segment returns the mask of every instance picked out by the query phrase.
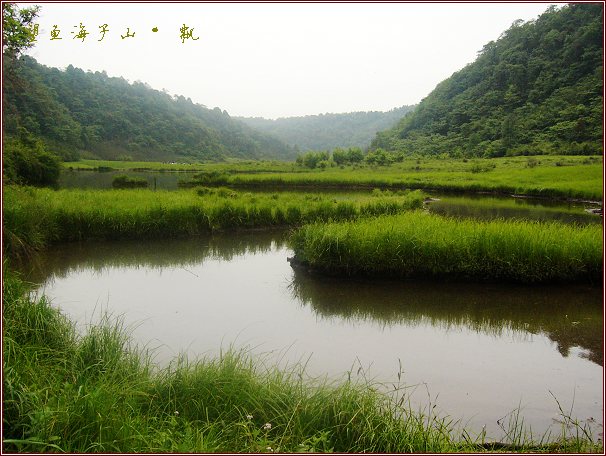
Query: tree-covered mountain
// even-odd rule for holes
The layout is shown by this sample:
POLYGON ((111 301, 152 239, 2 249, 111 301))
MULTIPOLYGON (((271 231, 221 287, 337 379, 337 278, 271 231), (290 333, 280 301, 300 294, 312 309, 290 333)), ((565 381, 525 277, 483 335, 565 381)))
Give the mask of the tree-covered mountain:
POLYGON ((283 118, 272 120, 258 117, 250 118, 241 117, 237 118, 252 127, 272 135, 301 151, 314 150, 325 150, 337 148, 356 147, 365 148, 369 146, 371 141, 377 132, 389 128, 394 125, 407 113, 412 110, 415 106, 404 106, 385 112, 376 111, 366 112, 357 112, 337 114, 325 114, 283 118))
POLYGON ((122 78, 109 77, 103 72, 86 72, 70 65, 65 71, 40 65, 32 57, 23 56, 6 60, 4 72, 14 74, 14 78, 6 78, 3 86, 4 104, 4 133, 10 137, 40 138, 49 150, 65 158, 74 158, 83 152, 100 158, 113 159, 128 157, 144 160, 221 160, 226 158, 267 159, 293 159, 296 155, 293 149, 281 141, 231 118, 228 113, 217 108, 209 109, 181 96, 173 97, 139 82, 131 84, 122 78))
POLYGON ((457 156, 501 156, 507 154, 565 153, 602 154, 603 84, 603 40, 603 4, 572 4, 561 8, 551 7, 534 21, 516 21, 497 41, 486 44, 475 61, 442 82, 410 113, 393 128, 377 134, 371 147, 406 153, 447 154, 457 156))

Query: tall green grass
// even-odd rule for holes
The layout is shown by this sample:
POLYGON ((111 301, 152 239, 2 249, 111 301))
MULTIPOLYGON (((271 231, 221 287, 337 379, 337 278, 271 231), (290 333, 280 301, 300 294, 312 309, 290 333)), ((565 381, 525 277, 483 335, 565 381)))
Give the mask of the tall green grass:
POLYGON ((4 423, 3 450, 9 452, 67 452, 72 453, 105 452, 268 452, 474 452, 492 449, 526 451, 598 452, 603 448, 579 427, 571 434, 564 434, 555 442, 532 442, 519 426, 512 429, 506 442, 488 443, 483 436, 471 439, 466 431, 456 428, 450 420, 420 411, 413 411, 406 401, 380 393, 370 384, 350 381, 340 384, 306 380, 301 366, 279 371, 242 351, 227 351, 217 358, 192 361, 181 358, 165 369, 154 368, 147 354, 134 348, 120 323, 107 318, 79 336, 73 325, 43 298, 37 301, 29 297, 25 284, 5 269, 3 301, 4 342, 3 347, 4 423))
POLYGON ((183 237, 224 230, 244 228, 263 228, 279 226, 294 226, 315 221, 350 220, 369 215, 392 214, 422 206, 423 196, 420 192, 406 192, 402 194, 384 197, 285 193, 263 194, 243 193, 224 188, 214 189, 203 188, 178 192, 143 190, 58 190, 28 188, 4 187, 4 208, 5 251, 11 256, 32 249, 40 248, 54 242, 96 239, 138 239, 183 237))
POLYGON ((482 191, 510 194, 516 194, 555 198, 579 198, 601 200, 603 183, 601 159, 582 157, 563 157, 552 156, 535 158, 537 165, 528 166, 528 157, 512 157, 486 160, 422 159, 408 159, 390 166, 372 166, 368 165, 301 172, 290 172, 286 169, 278 172, 225 174, 221 185, 300 187, 351 188, 371 188, 376 187, 391 188, 428 189, 443 191, 477 192, 482 191), (477 172, 478 167, 484 171, 477 172))
POLYGON ((553 198, 577 198, 602 200, 602 157, 570 156, 539 156, 529 157, 519 156, 490 159, 457 159, 437 157, 405 157, 403 162, 385 166, 361 164, 312 170, 287 162, 244 161, 225 163, 182 165, 146 162, 115 162, 86 160, 64 164, 66 168, 95 169, 101 166, 114 169, 181 170, 198 171, 202 173, 200 181, 205 186, 209 181, 204 176, 214 175, 215 185, 294 188, 372 188, 377 187, 390 188, 429 189, 445 191, 512 193, 553 198))
POLYGON ((383 216, 354 223, 318 223, 303 227, 292 236, 291 242, 298 260, 316 269, 336 274, 428 278, 449 278, 481 280, 501 280, 531 283, 561 281, 589 281, 600 283, 602 275, 602 226, 581 227, 555 223, 497 220, 492 221, 458 220, 416 211, 394 216, 383 216))

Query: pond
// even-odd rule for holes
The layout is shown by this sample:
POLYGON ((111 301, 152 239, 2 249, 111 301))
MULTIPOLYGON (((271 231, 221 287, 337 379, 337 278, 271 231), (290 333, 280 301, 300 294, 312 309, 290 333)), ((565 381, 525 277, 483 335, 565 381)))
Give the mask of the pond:
POLYGON ((602 223, 602 217, 588 211, 601 207, 595 204, 586 202, 558 201, 546 199, 506 196, 498 196, 486 194, 468 194, 463 196, 450 194, 431 194, 436 200, 426 205, 430 212, 452 217, 482 219, 486 220, 503 218, 508 219, 514 218, 519 219, 545 221, 553 221, 583 225, 602 223))
POLYGON ((125 171, 116 170, 104 172, 100 172, 92 170, 63 170, 60 174, 58 184, 59 188, 80 188, 103 189, 111 189, 114 178, 120 175, 145 179, 148 183, 148 188, 152 189, 156 188, 161 189, 174 190, 178 189, 178 180, 190 180, 192 177, 192 172, 175 172, 125 171))
POLYGON ((406 388, 413 408, 433 408, 476 433, 485 427, 490 437, 501 438, 512 412, 519 408, 525 424, 539 437, 549 428, 557 434, 561 425, 558 403, 582 424, 590 424, 596 436, 602 436, 603 366, 602 288, 586 286, 523 286, 488 284, 346 280, 322 277, 291 268, 286 258, 293 255, 285 241, 285 232, 243 233, 185 240, 133 242, 101 242, 63 245, 47 250, 28 266, 28 279, 41 284, 39 292, 44 293, 81 328, 96 321, 104 310, 122 318, 138 345, 153 349, 156 363, 164 365, 183 352, 191 357, 214 356, 227 347, 245 348, 280 366, 305 363, 307 375, 344 379, 348 377, 373 379, 389 390, 394 383, 406 388))

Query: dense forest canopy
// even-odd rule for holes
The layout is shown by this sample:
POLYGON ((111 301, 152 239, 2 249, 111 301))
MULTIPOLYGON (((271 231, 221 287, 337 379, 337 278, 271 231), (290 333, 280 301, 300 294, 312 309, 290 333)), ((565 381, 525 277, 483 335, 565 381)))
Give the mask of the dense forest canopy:
POLYGON ((535 21, 516 21, 497 41, 486 44, 475 61, 442 82, 423 100, 414 111, 403 118, 394 128, 378 133, 372 144, 372 148, 403 153, 448 154, 452 156, 494 156, 549 153, 572 154, 602 154, 603 84, 603 4, 571 4, 561 8, 551 7, 535 21))
POLYGON ((20 132, 42 138, 65 158, 74 158, 81 150, 101 158, 115 159, 127 157, 150 160, 221 160, 227 158, 263 158, 292 159, 294 155, 291 149, 282 142, 257 131, 234 119, 218 108, 209 109, 181 96, 174 97, 153 89, 141 82, 131 84, 122 78, 112 78, 101 72, 86 72, 70 65, 63 71, 41 65, 26 55, 11 62, 20 77, 19 85, 5 85, 5 133, 16 136, 20 132))
POLYGON ((269 133, 301 151, 332 149, 339 147, 344 148, 352 147, 367 148, 377 132, 392 127, 407 113, 412 110, 415 106, 403 106, 386 112, 377 111, 334 114, 330 113, 325 114, 283 118, 272 120, 258 117, 250 118, 241 117, 237 118, 250 126, 264 132, 269 133))

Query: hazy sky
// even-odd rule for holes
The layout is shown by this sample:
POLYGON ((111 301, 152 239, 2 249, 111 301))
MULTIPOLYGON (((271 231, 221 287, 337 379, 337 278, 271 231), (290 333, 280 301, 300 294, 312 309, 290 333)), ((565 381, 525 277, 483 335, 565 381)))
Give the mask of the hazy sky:
POLYGON ((121 76, 131 82, 142 81, 154 88, 189 97, 195 102, 227 110, 231 115, 277 117, 335 112, 382 110, 419 102, 441 81, 474 60, 478 51, 490 40, 494 40, 517 19, 532 20, 547 9, 549 3, 456 4, 324 3, 250 4, 200 3, 39 3, 42 7, 38 20, 39 32, 37 44, 29 53, 42 64, 62 68, 71 64, 85 70, 106 71, 109 76, 121 76), (193 30, 193 38, 182 43, 179 30, 184 25, 193 30), (89 34, 83 41, 75 38, 81 23, 89 34), (56 25, 63 40, 51 40, 51 31, 56 25), (100 27, 107 23, 107 32, 101 41, 100 27), (123 39, 128 27, 136 36, 123 39))

